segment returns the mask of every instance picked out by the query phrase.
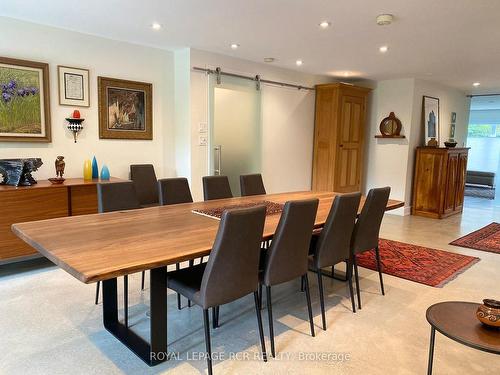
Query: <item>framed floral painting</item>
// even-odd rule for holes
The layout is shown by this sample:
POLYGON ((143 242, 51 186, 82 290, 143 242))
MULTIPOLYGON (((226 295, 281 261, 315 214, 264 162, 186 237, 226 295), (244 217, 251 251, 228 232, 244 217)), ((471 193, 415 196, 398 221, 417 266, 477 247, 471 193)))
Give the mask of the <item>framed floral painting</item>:
POLYGON ((153 135, 152 122, 152 84, 148 83, 102 77, 98 77, 99 124, 99 137, 102 139, 123 139, 146 140, 152 140, 153 135))
POLYGON ((49 89, 49 71, 48 64, 44 63, 0 57, 0 142, 10 141, 15 142, 51 142, 50 106, 49 89))

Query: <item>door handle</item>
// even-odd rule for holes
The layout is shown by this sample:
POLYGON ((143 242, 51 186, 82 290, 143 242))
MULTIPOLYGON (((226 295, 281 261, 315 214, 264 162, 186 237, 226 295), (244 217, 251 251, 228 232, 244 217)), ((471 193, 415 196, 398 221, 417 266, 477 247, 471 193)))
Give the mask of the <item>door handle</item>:
POLYGON ((217 162, 216 167, 216 169, 214 165, 214 175, 221 175, 221 149, 222 149, 221 145, 219 145, 214 147, 214 157, 216 158, 215 161, 217 162))

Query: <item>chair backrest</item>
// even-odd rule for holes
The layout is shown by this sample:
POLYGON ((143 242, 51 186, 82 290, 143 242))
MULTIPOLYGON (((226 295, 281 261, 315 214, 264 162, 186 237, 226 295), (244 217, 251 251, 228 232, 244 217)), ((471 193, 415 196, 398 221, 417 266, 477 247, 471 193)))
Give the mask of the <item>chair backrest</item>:
POLYGON ((98 210, 99 213, 142 208, 137 198, 135 188, 133 182, 129 181, 124 182, 97 184, 98 210))
POLYGON ((382 188, 375 188, 370 190, 367 196, 362 210, 355 225, 352 240, 352 250, 354 254, 373 249, 378 246, 380 229, 382 221, 386 208, 390 193, 390 187, 384 187, 382 188))
POLYGON ((139 164, 135 165, 130 165, 130 177, 134 184, 136 190, 137 196, 141 205, 149 205, 153 204, 158 203, 158 193, 157 180, 153 165, 149 164, 139 164))
POLYGON ((351 241, 361 197, 361 192, 336 196, 333 203, 326 221, 316 243, 314 251, 314 264, 317 270, 328 266, 332 266, 349 258, 351 241))
POLYGON ((262 239, 266 213, 265 205, 249 208, 227 210, 223 213, 219 227, 202 280, 200 291, 200 297, 203 308, 218 306, 235 300, 257 290, 258 282, 260 247, 262 239))
POLYGON ((240 175, 240 187, 242 196, 260 195, 267 194, 263 183, 262 174, 249 174, 247 175, 240 175))
POLYGON ((230 186, 228 176, 205 176, 202 178, 203 184, 204 201, 217 199, 232 198, 233 196, 230 186))
POLYGON ((267 286, 275 285, 284 282, 289 281, 306 274, 308 267, 308 253, 319 201, 315 199, 309 200, 299 200, 286 202, 277 228, 270 247, 266 254, 263 283, 267 286))
POLYGON ((193 200, 189 186, 187 178, 167 178, 158 180, 159 200, 159 205, 167 205, 193 202, 193 200))

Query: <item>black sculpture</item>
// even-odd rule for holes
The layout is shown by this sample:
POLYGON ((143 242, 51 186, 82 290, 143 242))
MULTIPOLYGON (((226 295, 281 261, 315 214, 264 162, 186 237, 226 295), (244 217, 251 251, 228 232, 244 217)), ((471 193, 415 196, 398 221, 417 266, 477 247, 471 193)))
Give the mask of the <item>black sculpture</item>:
POLYGON ((33 172, 37 170, 43 163, 40 158, 27 158, 25 159, 0 159, 0 184, 16 186, 30 186, 37 183, 31 174, 33 172))

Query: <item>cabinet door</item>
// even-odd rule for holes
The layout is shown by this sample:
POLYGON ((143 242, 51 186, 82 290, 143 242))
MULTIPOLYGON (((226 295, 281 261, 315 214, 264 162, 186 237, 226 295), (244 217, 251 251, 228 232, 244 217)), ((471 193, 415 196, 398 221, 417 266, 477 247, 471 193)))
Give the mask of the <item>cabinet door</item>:
POLYGON ((338 192, 351 192, 360 190, 363 142, 364 111, 365 101, 364 97, 360 97, 344 95, 341 97, 340 110, 340 122, 338 127, 337 158, 335 172, 335 184, 334 189, 338 192))
POLYGON ((315 124, 314 147, 313 174, 312 189, 318 191, 333 191, 333 167, 335 147, 334 145, 336 116, 334 102, 335 94, 335 90, 323 88, 318 88, 316 94, 316 111, 315 124))
POLYGON ((458 165, 459 167, 459 154, 449 154, 448 157, 447 167, 446 182, 445 194, 444 199, 444 212, 445 214, 453 212, 455 209, 455 202, 457 191, 458 165))
POLYGON ((457 211, 461 211, 463 207, 464 196, 465 182, 467 166, 468 154, 467 153, 463 154, 459 154, 458 161, 457 171, 456 188, 455 205, 454 209, 457 211))

